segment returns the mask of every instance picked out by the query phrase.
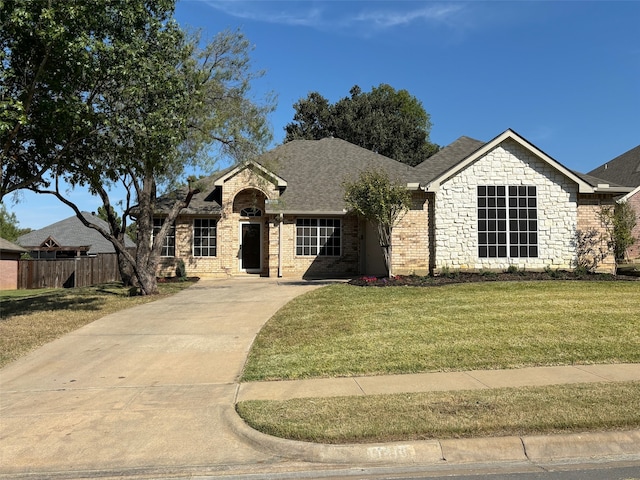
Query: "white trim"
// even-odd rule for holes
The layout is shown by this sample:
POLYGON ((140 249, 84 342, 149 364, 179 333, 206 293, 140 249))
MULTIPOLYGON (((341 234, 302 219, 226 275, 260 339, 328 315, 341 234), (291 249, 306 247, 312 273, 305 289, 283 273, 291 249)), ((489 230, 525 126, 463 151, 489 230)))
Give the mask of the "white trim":
POLYGON ((625 202, 627 201, 636 194, 640 193, 640 185, 633 190, 617 201, 619 203, 625 202))
POLYGON ((424 190, 428 192, 437 192, 441 184, 461 171, 496 147, 503 142, 508 139, 512 140, 531 152, 543 161, 576 183, 579 188, 579 193, 594 193, 595 189, 570 170, 543 152, 516 133, 510 129, 504 132, 472 153, 463 160, 433 180, 424 187, 424 190))
POLYGON ((238 243, 239 247, 238 258, 238 271, 246 273, 261 273, 263 265, 263 240, 264 230, 263 221, 239 220, 238 235, 238 243), (260 226, 259 241, 259 247, 260 251, 259 255, 259 268, 255 269, 244 269, 242 263, 243 258, 242 253, 242 226, 248 224, 252 224, 260 226))

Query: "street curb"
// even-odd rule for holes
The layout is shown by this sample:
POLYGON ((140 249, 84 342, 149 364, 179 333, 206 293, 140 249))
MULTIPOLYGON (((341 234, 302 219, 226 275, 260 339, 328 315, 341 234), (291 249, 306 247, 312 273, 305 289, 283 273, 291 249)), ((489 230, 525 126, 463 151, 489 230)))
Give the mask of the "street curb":
POLYGON ((229 410, 224 417, 232 431, 254 447, 288 459, 309 462, 339 464, 368 464, 372 465, 395 464, 450 464, 488 462, 535 462, 584 459, 621 456, 627 457, 640 457, 640 430, 557 435, 495 437, 463 439, 431 440, 368 444, 350 444, 330 445, 284 439, 262 433, 250 427, 237 413, 234 407, 228 406, 229 410))

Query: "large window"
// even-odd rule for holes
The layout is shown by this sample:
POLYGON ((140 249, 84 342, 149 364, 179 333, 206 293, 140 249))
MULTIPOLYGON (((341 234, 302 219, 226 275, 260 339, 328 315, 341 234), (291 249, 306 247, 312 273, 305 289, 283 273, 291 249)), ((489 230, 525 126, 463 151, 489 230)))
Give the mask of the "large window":
MULTIPOLYGON (((175 256, 175 225, 172 225, 169 230, 164 240, 161 251, 161 257, 171 257, 175 256)), ((159 232, 164 222, 164 218, 153 218, 153 232, 152 241, 156 236, 159 232)))
POLYGON ((217 232, 217 219, 194 219, 193 234, 193 255, 197 257, 216 257, 217 232))
POLYGON ((341 223, 340 219, 298 219, 296 223, 296 255, 303 256, 340 256, 341 250, 341 223))
POLYGON ((478 253, 480 258, 521 258, 538 257, 537 197, 535 186, 477 186, 478 215, 478 253))

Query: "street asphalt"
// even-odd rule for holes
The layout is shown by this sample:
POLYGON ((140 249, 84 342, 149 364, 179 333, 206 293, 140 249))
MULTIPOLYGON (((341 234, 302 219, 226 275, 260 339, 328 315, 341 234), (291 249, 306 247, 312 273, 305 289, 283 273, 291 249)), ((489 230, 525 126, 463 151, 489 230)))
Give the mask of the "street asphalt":
POLYGON ((479 462, 532 462, 608 458, 640 460, 640 431, 564 435, 404 442, 390 444, 329 446, 277 439, 252 430, 235 414, 235 402, 247 399, 276 399, 316 396, 353 395, 586 382, 640 380, 640 364, 604 365, 349 378, 280 382, 238 383, 249 349, 260 328, 279 308, 298 295, 319 287, 324 283, 249 277, 239 277, 221 280, 203 280, 172 297, 111 314, 42 347, 0 370, 0 478, 174 478, 186 474, 235 475, 241 472, 259 475, 265 472, 284 472, 350 465, 434 465, 479 462))

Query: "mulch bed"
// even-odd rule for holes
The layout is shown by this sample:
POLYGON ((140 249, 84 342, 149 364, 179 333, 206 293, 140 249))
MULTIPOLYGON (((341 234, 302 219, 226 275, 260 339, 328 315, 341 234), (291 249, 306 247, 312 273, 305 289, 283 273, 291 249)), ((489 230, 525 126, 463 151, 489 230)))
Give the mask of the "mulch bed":
POLYGON ((522 271, 514 272, 482 272, 478 273, 466 272, 457 272, 434 276, 403 275, 392 277, 376 277, 366 276, 355 278, 349 281, 350 285, 383 287, 394 286, 436 286, 462 283, 506 281, 530 281, 553 280, 598 281, 640 281, 640 277, 631 274, 619 275, 590 273, 582 274, 567 271, 559 270, 557 271, 531 272, 522 271))
POLYGON ((157 283, 167 283, 188 282, 196 282, 200 280, 200 278, 198 277, 183 277, 173 276, 171 277, 158 277, 157 279, 157 283))

